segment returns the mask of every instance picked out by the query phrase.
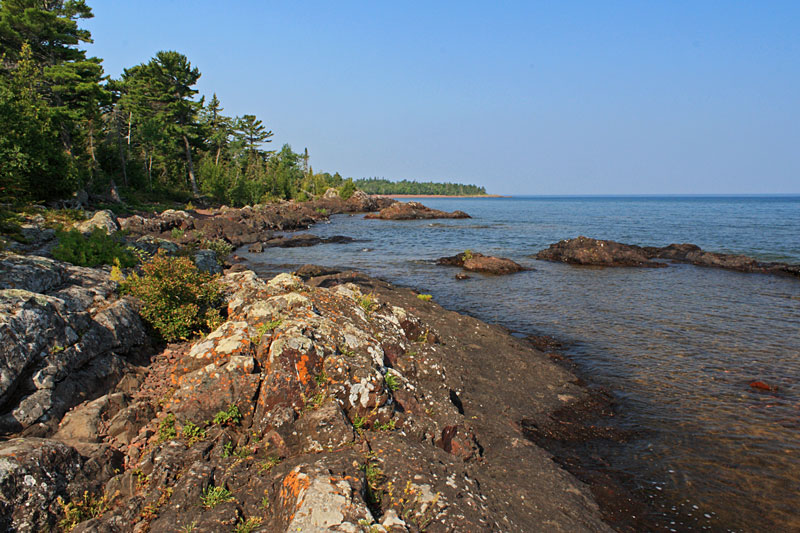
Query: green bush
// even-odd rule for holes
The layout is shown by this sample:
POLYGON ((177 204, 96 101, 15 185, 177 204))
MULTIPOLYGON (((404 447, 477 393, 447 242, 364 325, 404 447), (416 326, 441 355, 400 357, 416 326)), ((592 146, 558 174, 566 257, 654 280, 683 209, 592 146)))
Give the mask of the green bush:
POLYGON ((348 178, 344 183, 338 190, 340 198, 346 200, 350 198, 357 190, 355 185, 352 179, 348 178))
POLYGON ((216 276, 200 271, 188 257, 170 257, 160 252, 154 258, 142 266, 143 275, 132 274, 121 285, 123 292, 130 294, 141 300, 143 304, 140 314, 168 341, 187 339, 196 333, 217 327, 222 321, 219 309, 223 301, 222 288, 216 276))
POLYGON ((209 240, 204 240, 202 244, 203 248, 215 251, 217 262, 222 265, 227 257, 232 253, 234 249, 233 246, 223 239, 213 239, 209 240))
POLYGON ((104 264, 114 264, 118 261, 119 265, 123 267, 130 267, 136 264, 136 258, 126 246, 112 236, 108 235, 102 228, 94 228, 91 234, 87 237, 74 228, 68 231, 56 231, 59 243, 53 250, 53 258, 80 266, 95 267, 104 264))

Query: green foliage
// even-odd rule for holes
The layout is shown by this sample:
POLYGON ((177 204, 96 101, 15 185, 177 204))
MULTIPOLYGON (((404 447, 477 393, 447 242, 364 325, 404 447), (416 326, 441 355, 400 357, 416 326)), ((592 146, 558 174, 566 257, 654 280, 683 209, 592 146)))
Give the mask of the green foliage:
POLYGON ((225 260, 233 251, 233 246, 223 239, 212 239, 210 240, 204 240, 202 244, 202 248, 211 250, 215 252, 216 258, 218 263, 223 264, 225 260))
POLYGON ((230 491, 226 487, 210 486, 203 490, 201 498, 202 505, 206 508, 211 509, 222 503, 234 501, 235 499, 230 491))
POLYGON ((252 533, 252 531, 260 525, 263 521, 262 517, 251 517, 246 520, 241 516, 234 529, 234 533, 252 533))
POLYGON ((366 418, 361 416, 355 416, 352 421, 353 426, 355 430, 359 433, 360 433, 364 430, 366 423, 366 418))
POLYGON ((394 430, 396 425, 396 421, 395 420, 391 420, 387 422, 382 424, 380 423, 376 423, 373 428, 377 431, 392 431, 394 430))
POLYGON ((236 404, 232 404, 224 411, 220 411, 213 417, 213 423, 217 425, 231 425, 229 426, 237 425, 241 422, 242 416, 241 412, 236 404))
POLYGON ((355 180, 355 186, 360 189, 369 194, 383 194, 387 195, 398 194, 436 195, 455 196, 462 196, 485 195, 486 191, 484 187, 454 183, 421 182, 405 180, 394 182, 381 178, 367 178, 355 180))
POLYGON ((172 240, 173 239, 178 240, 184 237, 185 233, 183 229, 177 228, 172 228, 171 233, 170 232, 172 240))
POLYGON ((340 197, 345 200, 349 199, 353 195, 357 189, 356 186, 351 178, 348 178, 344 183, 338 190, 340 197))
POLYGON ((104 496, 98 497, 85 491, 80 499, 67 503, 59 496, 57 502, 64 516, 58 523, 59 528, 68 532, 75 528, 78 524, 87 520, 101 516, 104 512, 108 510, 108 504, 104 496))
POLYGON ((258 468, 259 474, 263 475, 279 464, 282 460, 276 456, 270 456, 263 461, 258 464, 258 468))
POLYGON ((143 275, 131 274, 121 285, 122 291, 140 299, 143 303, 141 314, 161 335, 167 341, 186 339, 200 331, 218 326, 221 321, 219 309, 223 301, 222 288, 217 277, 198 270, 192 261, 185 257, 170 257, 160 252, 153 259, 142 266, 143 275))
POLYGON ((432 299, 432 295, 428 294, 419 294, 418 293, 417 298, 423 301, 429 301, 432 299))
POLYGON ((384 377, 384 379, 387 389, 393 392, 397 390, 401 387, 401 383, 398 377, 394 374, 388 371, 384 377))
POLYGON ((112 236, 108 235, 103 228, 94 228, 88 237, 75 229, 67 231, 56 231, 59 244, 52 250, 53 258, 80 266, 95 267, 102 264, 117 264, 122 267, 132 267, 138 262, 129 249, 112 236))
POLYGON ((159 443, 174 439, 177 437, 177 431, 175 427, 175 419, 174 414, 170 413, 159 423, 159 436, 158 441, 159 443))
POLYGON ((462 259, 465 261, 469 260, 473 258, 473 253, 470 249, 466 249, 463 253, 462 255, 462 259))
POLYGON ((183 437, 186 441, 187 445, 190 446, 199 441, 205 440, 206 436, 205 430, 188 420, 183 426, 181 432, 183 437))
POLYGON ((373 294, 359 296, 357 301, 359 305, 365 313, 369 314, 377 308, 378 304, 375 299, 373 294))

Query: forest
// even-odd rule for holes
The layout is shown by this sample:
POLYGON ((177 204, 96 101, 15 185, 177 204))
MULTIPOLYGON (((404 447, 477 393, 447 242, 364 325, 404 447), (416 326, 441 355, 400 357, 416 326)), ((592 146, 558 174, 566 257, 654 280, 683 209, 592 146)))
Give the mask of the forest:
POLYGON ((407 190, 429 194, 480 194, 481 187, 401 181, 393 186, 386 180, 359 180, 358 185, 336 173, 315 173, 309 164, 308 149, 296 154, 289 145, 270 150, 273 133, 256 115, 228 116, 216 94, 199 97, 195 87, 201 73, 186 56, 176 51, 161 51, 146 62, 126 68, 117 80, 105 75, 100 57, 89 57, 81 47, 92 42, 90 33, 79 24, 94 15, 84 0, 3 0, 0 4, 0 198, 5 203, 56 200, 81 189, 116 201, 121 197, 166 198, 182 201, 203 196, 213 201, 237 206, 281 199, 307 200, 335 186, 345 198, 359 187, 369 192, 401 193, 407 190))
POLYGON ((355 186, 359 189, 370 194, 402 194, 425 195, 467 196, 486 195, 485 188, 474 185, 468 185, 456 183, 422 182, 403 180, 394 182, 383 178, 365 178, 355 180, 355 186))

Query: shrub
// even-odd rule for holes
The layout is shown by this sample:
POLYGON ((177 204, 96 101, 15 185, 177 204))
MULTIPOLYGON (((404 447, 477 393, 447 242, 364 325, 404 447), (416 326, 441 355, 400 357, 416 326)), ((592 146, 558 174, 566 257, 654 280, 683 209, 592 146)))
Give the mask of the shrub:
POLYGON ((217 262, 222 265, 227 257, 233 252, 233 246, 226 241, 221 239, 212 239, 203 241, 203 248, 215 251, 217 262))
POLYGON ((117 264, 122 267, 133 267, 137 262, 135 257, 130 250, 112 236, 108 235, 102 228, 94 228, 91 234, 87 237, 76 229, 72 229, 68 231, 56 231, 59 243, 53 250, 53 258, 80 266, 95 267, 104 264, 117 264))
POLYGON ((219 425, 236 425, 241 421, 242 415, 237 405, 235 404, 231 404, 226 411, 220 411, 213 417, 213 423, 219 425))
POLYGON ((169 440, 175 439, 177 436, 177 432, 175 426, 175 419, 174 414, 170 413, 160 422, 159 429, 159 435, 158 442, 160 443, 169 440))
POLYGON ((432 295, 428 294, 419 294, 418 293, 417 298, 423 301, 429 301, 432 299, 432 295))
POLYGON ((357 190, 355 185, 352 179, 348 178, 338 190, 341 199, 346 200, 350 198, 357 190))
POLYGON ((101 516, 108 508, 107 502, 105 497, 97 497, 85 490, 81 499, 66 504, 60 496, 56 501, 64 514, 64 518, 60 520, 58 526, 65 531, 70 531, 75 528, 78 524, 87 520, 101 516))
POLYGON ((167 341, 186 339, 197 332, 218 326, 222 320, 218 307, 223 303, 222 288, 216 276, 200 271, 188 257, 167 257, 163 252, 159 252, 153 259, 142 266, 143 275, 132 274, 121 285, 123 291, 140 299, 143 303, 141 314, 161 335, 167 341))

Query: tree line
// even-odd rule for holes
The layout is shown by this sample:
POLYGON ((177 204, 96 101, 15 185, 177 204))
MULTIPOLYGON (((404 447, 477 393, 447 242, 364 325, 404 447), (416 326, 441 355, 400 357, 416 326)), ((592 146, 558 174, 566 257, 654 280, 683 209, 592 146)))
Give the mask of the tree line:
POLYGON ((382 178, 366 178, 355 180, 355 186, 367 193, 372 194, 384 194, 388 195, 395 194, 434 195, 457 196, 463 196, 486 195, 485 188, 474 185, 469 185, 454 183, 420 182, 405 180, 393 182, 382 178))
MULTIPOLYGON (((80 21, 94 16, 85 0, 1 0, 0 11, 0 202, 57 200, 81 189, 115 198, 119 194, 182 200, 205 195, 222 204, 241 205, 279 199, 306 200, 336 186, 346 197, 356 189, 352 179, 311 170, 307 149, 298 154, 288 145, 270 151, 273 134, 256 115, 248 114, 236 117, 226 115, 218 96, 199 97, 195 85, 202 74, 183 53, 162 50, 147 62, 126 68, 117 80, 104 75, 101 58, 91 57, 79 47, 92 41, 90 32, 80 27, 80 21)), ((383 190, 385 180, 361 180, 362 187, 372 192, 426 191, 419 194, 455 194, 478 193, 484 189, 451 184, 417 184, 405 181, 383 190)))
POLYGON ((312 172, 307 150, 298 155, 288 144, 277 150, 267 150, 273 134, 256 115, 227 116, 217 96, 199 97, 195 86, 202 73, 183 54, 175 51, 161 51, 145 63, 126 68, 117 80, 104 75, 101 58, 89 57, 79 46, 92 42, 90 33, 78 24, 94 15, 84 0, 4 0, 0 5, 0 195, 4 200, 37 201, 64 197, 77 190, 141 193, 190 197, 206 195, 220 202, 239 205, 273 199, 306 198, 349 183, 338 174, 312 172))

